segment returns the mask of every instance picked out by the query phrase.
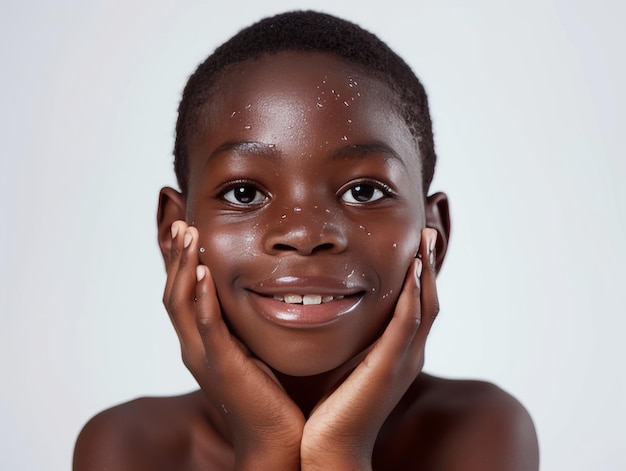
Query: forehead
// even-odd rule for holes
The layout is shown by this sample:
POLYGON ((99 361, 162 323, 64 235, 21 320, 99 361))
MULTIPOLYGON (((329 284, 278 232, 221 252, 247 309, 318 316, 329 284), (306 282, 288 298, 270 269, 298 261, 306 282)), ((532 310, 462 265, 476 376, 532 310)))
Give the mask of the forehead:
POLYGON ((376 143, 380 142, 390 147, 414 169, 416 181, 422 181, 418 147, 404 120, 397 111, 396 97, 386 84, 369 74, 360 67, 329 53, 282 52, 234 64, 226 68, 212 88, 210 100, 203 111, 200 135, 191 149, 201 147, 204 155, 209 150, 227 142, 261 142, 267 144, 282 143, 284 151, 293 153, 330 152, 340 146, 376 143))

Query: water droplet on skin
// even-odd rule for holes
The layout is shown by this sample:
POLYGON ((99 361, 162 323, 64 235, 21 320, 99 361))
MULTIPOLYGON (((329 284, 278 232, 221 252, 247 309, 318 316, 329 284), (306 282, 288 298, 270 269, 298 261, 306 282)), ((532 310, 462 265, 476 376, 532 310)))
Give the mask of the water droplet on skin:
POLYGON ((279 259, 276 265, 272 271, 271 274, 274 274, 279 268, 281 264, 282 260, 283 259, 279 259))
POLYGON ((359 97, 362 95, 358 92, 357 91, 357 96, 359 97))
POLYGON ((352 123, 352 120, 350 119, 347 120, 348 123, 352 123))
POLYGON ((342 136, 341 140, 343 141, 347 141, 348 140, 347 136, 343 135, 345 136, 342 136))
POLYGON ((231 118, 236 117, 234 116, 238 113, 235 111, 234 110, 231 114, 230 118, 231 116, 231 118))
POLYGON ((221 406, 225 414, 228 414, 228 410, 226 408, 224 404, 221 404, 221 406))
POLYGON ((329 214, 331 214, 331 211, 329 209, 325 209, 325 212, 329 214))
POLYGON ((372 288, 371 291, 374 292, 376 291, 376 288, 372 288))
POLYGON ((319 108, 323 108, 323 105, 322 104, 318 102, 317 104, 316 102, 316 106, 319 108))
POLYGON ((287 216, 288 215, 285 214, 281 215, 281 219, 285 219, 287 216))
POLYGON ((251 108, 251 104, 247 104, 245 107, 245 109, 250 109, 251 108))
POLYGON ((299 207, 294 207, 293 211, 296 212, 300 212, 303 210, 299 207))
POLYGON ((361 225, 357 226, 360 228, 358 229, 365 230, 365 227, 361 225))
POLYGON ((274 148, 275 146, 275 144, 268 144, 268 148, 274 148))
POLYGON ((249 130, 251 129, 251 125, 245 125, 244 128, 245 130, 249 130))
POLYGON ((200 253, 204 253, 206 251, 204 247, 200 247, 199 251, 200 253))
POLYGON ((370 236, 371 236, 371 232, 367 232, 367 235, 370 236))
POLYGON ((395 250, 397 247, 397 243, 393 243, 392 246, 395 250))
POLYGON ((347 101, 343 101, 343 104, 347 107, 349 107, 349 103, 347 101))

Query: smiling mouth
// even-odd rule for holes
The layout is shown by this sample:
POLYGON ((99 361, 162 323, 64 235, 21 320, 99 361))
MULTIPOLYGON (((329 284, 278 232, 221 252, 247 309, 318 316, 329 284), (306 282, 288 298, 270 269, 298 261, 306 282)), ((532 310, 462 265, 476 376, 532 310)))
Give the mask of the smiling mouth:
POLYGON ((334 295, 324 294, 299 294, 289 293, 285 294, 271 293, 263 294, 256 292, 251 292, 251 299, 256 307, 256 312, 266 319, 277 324, 294 328, 310 328, 323 326, 336 321, 353 310, 362 302, 365 291, 360 291, 352 294, 338 294, 334 295))
POLYGON ((331 302, 335 300, 339 300, 344 299, 345 296, 341 295, 334 296, 311 294, 299 295, 301 294, 288 294, 284 296, 276 295, 272 296, 274 300, 286 303, 287 304, 315 305, 331 302))

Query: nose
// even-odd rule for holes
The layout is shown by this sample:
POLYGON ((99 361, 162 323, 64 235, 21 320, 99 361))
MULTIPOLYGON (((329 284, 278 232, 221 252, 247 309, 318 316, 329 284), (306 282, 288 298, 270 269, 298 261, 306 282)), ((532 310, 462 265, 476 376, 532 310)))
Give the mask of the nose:
POLYGON ((263 245, 266 252, 273 255, 291 252, 306 256, 324 252, 333 253, 339 253, 346 249, 347 245, 346 231, 330 210, 318 209, 309 210, 296 208, 296 210, 285 211, 276 217, 264 237, 263 245))

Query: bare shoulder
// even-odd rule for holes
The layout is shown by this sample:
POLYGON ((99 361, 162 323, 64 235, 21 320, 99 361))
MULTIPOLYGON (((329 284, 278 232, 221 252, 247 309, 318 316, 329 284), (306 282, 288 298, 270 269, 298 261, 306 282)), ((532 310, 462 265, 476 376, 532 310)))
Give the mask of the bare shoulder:
POLYGON ((231 466, 229 447, 213 428, 202 407, 202 395, 197 392, 184 395, 169 397, 147 397, 138 399, 113 407, 98 414, 87 423, 79 434, 74 451, 74 471, 123 470, 172 470, 198 469, 198 464, 210 463, 216 469, 221 469, 220 463, 227 467, 231 466))
MULTIPOLYGON (((405 456, 414 464, 419 462, 421 469, 453 471, 457 470, 470 471, 474 470, 487 471, 536 471, 538 467, 538 445, 535 428, 529 413, 515 398, 493 384, 481 381, 444 379, 422 374, 407 393, 390 418, 387 438, 395 440, 395 447, 402 441, 407 445, 405 456)), ((383 452, 391 449, 390 442, 382 446, 379 458, 388 464, 390 456, 383 452)))

